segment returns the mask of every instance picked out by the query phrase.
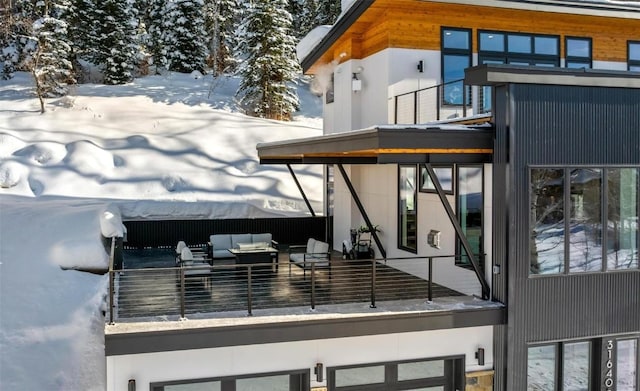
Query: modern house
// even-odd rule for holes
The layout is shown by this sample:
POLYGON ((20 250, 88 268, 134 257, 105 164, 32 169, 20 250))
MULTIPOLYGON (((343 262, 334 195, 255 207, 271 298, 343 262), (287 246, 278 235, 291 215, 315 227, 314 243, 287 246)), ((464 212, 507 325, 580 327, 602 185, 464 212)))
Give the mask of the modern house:
MULTIPOLYGON (((178 322, 117 323, 106 327, 107 389, 122 390, 125 384, 145 390, 525 390, 640 390, 640 6, 630 2, 463 0, 345 0, 341 17, 321 38, 312 33, 300 46, 301 64, 324 91, 324 136, 257 145, 261 164, 321 164, 326 166, 328 239, 333 250, 348 254, 351 228, 371 232, 375 259, 365 264, 372 294, 367 306, 322 306, 241 317, 221 316, 178 322), (394 271, 457 293, 450 296, 382 301, 384 287, 374 289, 383 271, 394 271)), ((311 268, 312 298, 318 288, 352 292, 354 280, 341 280, 338 266, 319 283, 311 268)), ((293 295, 292 284, 280 288, 293 295)))

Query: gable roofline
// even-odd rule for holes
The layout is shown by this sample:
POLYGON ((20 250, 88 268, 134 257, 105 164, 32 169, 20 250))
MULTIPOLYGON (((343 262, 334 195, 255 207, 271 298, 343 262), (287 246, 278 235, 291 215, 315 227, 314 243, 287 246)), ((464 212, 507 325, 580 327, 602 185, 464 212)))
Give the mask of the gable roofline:
MULTIPOLYGON (((626 18, 627 19, 640 19, 640 2, 636 5, 629 2, 611 3, 594 0, 474 0, 416 0, 428 2, 462 4, 490 7, 551 12, 626 18)), ((338 40, 360 17, 376 0, 357 0, 343 13, 325 36, 320 41, 300 62, 303 72, 307 72, 338 40)))

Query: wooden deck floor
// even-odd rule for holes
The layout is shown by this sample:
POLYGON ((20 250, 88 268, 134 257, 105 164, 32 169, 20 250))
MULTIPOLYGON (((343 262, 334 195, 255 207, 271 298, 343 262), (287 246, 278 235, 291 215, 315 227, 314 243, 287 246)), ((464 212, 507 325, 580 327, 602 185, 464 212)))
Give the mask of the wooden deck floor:
MULTIPOLYGON (((117 275, 116 284, 117 298, 116 319, 121 320, 145 317, 163 317, 181 315, 183 305, 185 314, 201 314, 276 308, 317 307, 327 305, 353 303, 371 304, 373 298, 378 302, 428 298, 429 283, 425 280, 378 262, 375 271, 375 296, 372 298, 372 261, 357 262, 342 260, 340 253, 334 253, 331 269, 318 269, 313 279, 309 270, 304 274, 302 269, 294 265, 290 267, 287 252, 279 253, 278 267, 267 265, 252 268, 250 284, 246 267, 236 267, 234 260, 216 261, 212 269, 203 269, 203 276, 189 276, 185 278, 184 289, 181 284, 180 269, 175 267, 175 258, 172 250, 124 250, 124 270, 117 275)), ((462 296, 462 294, 434 283, 431 287, 433 298, 453 296, 462 296)))

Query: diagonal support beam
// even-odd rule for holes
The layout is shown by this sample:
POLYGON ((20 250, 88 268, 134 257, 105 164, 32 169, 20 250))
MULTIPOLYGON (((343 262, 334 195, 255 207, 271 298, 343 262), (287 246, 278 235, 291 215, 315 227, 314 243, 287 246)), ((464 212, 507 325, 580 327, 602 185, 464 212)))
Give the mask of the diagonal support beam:
POLYGON ((358 208, 367 226, 370 231, 375 242, 383 258, 386 258, 386 251, 383 246, 363 206, 353 186, 344 169, 342 164, 337 164, 340 172, 350 192, 352 197, 358 208))
POLYGON ((477 277, 482 287, 482 299, 489 300, 489 287, 484 275, 480 269, 478 261, 472 251, 471 246, 465 235, 459 222, 451 206, 448 201, 440 183, 430 163, 423 164, 435 188, 437 193, 454 229, 459 240, 467 254, 477 277))
POLYGON ((310 212, 313 217, 317 216, 316 215, 308 199, 297 178, 297 177, 292 169, 290 164, 286 164, 286 165, 294 180, 310 212))

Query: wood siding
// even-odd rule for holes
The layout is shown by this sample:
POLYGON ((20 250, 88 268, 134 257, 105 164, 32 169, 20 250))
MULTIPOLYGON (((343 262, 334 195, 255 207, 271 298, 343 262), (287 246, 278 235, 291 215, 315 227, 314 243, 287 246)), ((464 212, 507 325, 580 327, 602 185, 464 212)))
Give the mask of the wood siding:
POLYGON ((636 18, 622 18, 524 10, 409 0, 377 0, 324 55, 309 71, 313 73, 316 66, 335 60, 342 62, 351 59, 361 59, 388 48, 407 48, 440 51, 440 30, 442 26, 473 29, 473 52, 477 53, 478 49, 477 30, 494 30, 499 31, 557 35, 561 37, 561 57, 564 58, 564 36, 590 37, 593 41, 593 61, 627 62, 627 40, 640 40, 640 20, 636 18), (343 52, 347 56, 340 57, 343 52))

